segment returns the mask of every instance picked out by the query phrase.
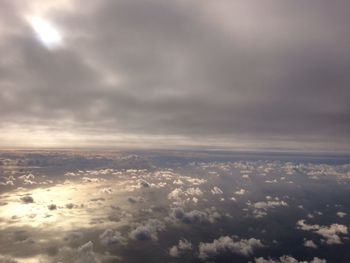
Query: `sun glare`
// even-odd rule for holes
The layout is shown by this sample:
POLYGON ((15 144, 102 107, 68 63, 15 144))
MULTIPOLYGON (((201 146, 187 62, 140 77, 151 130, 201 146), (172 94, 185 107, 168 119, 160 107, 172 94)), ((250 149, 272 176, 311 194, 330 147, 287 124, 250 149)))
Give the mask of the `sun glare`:
POLYGON ((62 43, 62 36, 60 33, 51 23, 44 19, 38 17, 34 17, 34 18, 29 19, 29 21, 38 38, 42 44, 49 48, 54 48, 60 46, 62 43))

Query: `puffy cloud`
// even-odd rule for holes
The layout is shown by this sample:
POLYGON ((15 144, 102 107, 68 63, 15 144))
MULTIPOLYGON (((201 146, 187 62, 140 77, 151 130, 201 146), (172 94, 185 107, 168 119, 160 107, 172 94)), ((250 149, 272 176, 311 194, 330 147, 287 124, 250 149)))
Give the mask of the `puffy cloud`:
POLYGON ((186 191, 187 194, 193 196, 202 196, 203 194, 203 192, 197 187, 193 188, 195 187, 190 187, 192 188, 188 188, 186 191))
POLYGON ((20 179, 27 180, 34 180, 35 178, 35 176, 33 174, 29 173, 30 174, 26 175, 19 176, 20 179))
POLYGON ((90 241, 78 248, 78 257, 75 263, 99 263, 101 262, 96 256, 93 250, 93 243, 90 241))
POLYGON ((326 263, 327 261, 323 259, 317 258, 319 257, 315 257, 310 261, 299 261, 296 259, 292 257, 287 255, 283 255, 278 259, 265 259, 261 257, 259 258, 255 258, 255 263, 326 263))
POLYGON ((269 209, 278 207, 282 206, 288 206, 288 205, 285 201, 281 200, 278 199, 280 198, 275 198, 275 200, 271 200, 272 198, 268 196, 268 198, 267 196, 268 201, 261 201, 251 204, 249 201, 248 203, 253 209, 253 213, 254 217, 259 218, 263 217, 267 215, 267 210, 269 209))
POLYGON ((263 245, 260 240, 254 238, 237 240, 228 236, 221 236, 220 238, 216 239, 211 243, 205 243, 201 242, 199 245, 199 258, 203 260, 209 259, 228 252, 234 253, 246 256, 253 254, 254 249, 258 248, 263 247, 263 245))
POLYGON ((100 190, 101 192, 102 193, 107 194, 111 194, 113 191, 111 187, 107 187, 109 188, 104 188, 100 190))
POLYGON ((123 246, 126 242, 126 239, 123 237, 119 231, 114 231, 111 229, 106 229, 99 237, 101 244, 106 245, 104 246, 119 244, 123 244, 123 246))
POLYGON ((223 194, 223 192, 219 187, 215 186, 214 186, 212 190, 211 188, 211 193, 214 195, 219 195, 223 194))
POLYGON ((69 177, 74 177, 79 175, 73 172, 67 172, 63 175, 69 177))
POLYGON ((212 223, 216 221, 221 218, 221 215, 217 212, 215 208, 208 209, 207 208, 205 212, 197 210, 194 210, 187 212, 181 207, 176 207, 171 210, 170 218, 182 221, 182 222, 187 224, 191 224, 212 223))
POLYGON ((98 178, 82 177, 82 181, 85 183, 98 183, 104 180, 100 178, 98 178))
POLYGON ((241 189, 236 191, 235 194, 238 195, 244 195, 247 191, 245 189, 241 188, 241 189))
POLYGON ((6 185, 13 186, 14 184, 14 182, 12 180, 8 180, 4 182, 0 182, 0 185, 8 186, 6 185))
POLYGON ((261 202, 257 202, 253 204, 253 207, 257 209, 261 209, 274 208, 280 206, 288 206, 288 204, 284 201, 269 201, 265 202, 263 201, 259 201, 261 202))
POLYGON ((20 200, 24 203, 33 203, 34 201, 33 197, 29 195, 27 195, 20 198, 20 200))
POLYGON ((311 225, 305 223, 305 220, 299 220, 297 223, 297 227, 300 229, 307 231, 311 231, 319 235, 320 235, 326 239, 326 243, 331 245, 332 244, 340 244, 342 243, 340 235, 343 234, 348 234, 348 230, 347 226, 339 224, 333 224, 329 226, 311 225))
POLYGON ((173 184, 178 185, 184 185, 184 182, 182 180, 178 179, 176 180, 175 181, 174 179, 173 184))
POLYGON ((200 185, 205 183, 208 181, 205 179, 196 178, 190 177, 185 177, 188 182, 193 185, 200 185))
POLYGON ((158 240, 158 235, 157 237, 158 232, 164 230, 165 228, 164 224, 160 221, 156 219, 149 219, 149 220, 139 225, 133 230, 131 231, 129 235, 131 239, 143 241, 152 240, 158 240))
POLYGON ((315 244, 313 240, 305 240, 304 242, 304 246, 307 247, 317 249, 317 245, 315 244))
POLYGON ((191 251, 192 249, 192 243, 185 239, 180 239, 178 245, 177 245, 174 246, 169 249, 169 255, 173 257, 179 257, 186 253, 187 251, 191 251))
POLYGON ((345 217, 347 214, 348 213, 342 212, 337 212, 337 216, 341 218, 345 217))
POLYGON ((168 199, 172 200, 181 201, 185 194, 183 190, 180 188, 175 188, 175 189, 171 191, 168 195, 168 199))

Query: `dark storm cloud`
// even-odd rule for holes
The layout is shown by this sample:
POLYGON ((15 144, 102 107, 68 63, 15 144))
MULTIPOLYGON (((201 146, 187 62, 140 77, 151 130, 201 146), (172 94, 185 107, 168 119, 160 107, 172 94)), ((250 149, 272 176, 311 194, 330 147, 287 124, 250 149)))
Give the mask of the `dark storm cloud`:
POLYGON ((115 133, 145 135, 183 136, 185 144, 197 137, 220 143, 220 139, 228 146, 234 145, 237 140, 252 141, 261 146, 273 147, 300 147, 313 145, 322 150, 349 149, 349 138, 350 94, 349 90, 350 74, 349 3, 345 1, 290 2, 270 1, 265 2, 223 1, 216 3, 209 1, 122 1, 102 1, 92 7, 78 0, 72 10, 52 13, 50 17, 64 32, 64 46, 56 49, 47 49, 38 42, 29 26, 21 17, 26 8, 4 0, 0 50, 2 57, 0 64, 0 80, 2 87, 0 94, 1 126, 5 129, 10 123, 27 127, 46 127, 83 134, 111 134, 115 133))

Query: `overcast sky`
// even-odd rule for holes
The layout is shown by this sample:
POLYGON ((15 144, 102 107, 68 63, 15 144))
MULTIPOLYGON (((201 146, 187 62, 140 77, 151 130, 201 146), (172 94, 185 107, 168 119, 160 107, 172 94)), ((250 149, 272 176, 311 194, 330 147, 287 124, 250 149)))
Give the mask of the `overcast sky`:
POLYGON ((288 149, 308 151, 350 151, 350 4, 348 0, 340 1, 322 0, 318 1, 244 0, 239 1, 185 0, 126 0, 94 1, 0 0, 0 145, 8 147, 40 146, 75 147, 85 146, 190 147, 222 147, 234 149, 288 149))

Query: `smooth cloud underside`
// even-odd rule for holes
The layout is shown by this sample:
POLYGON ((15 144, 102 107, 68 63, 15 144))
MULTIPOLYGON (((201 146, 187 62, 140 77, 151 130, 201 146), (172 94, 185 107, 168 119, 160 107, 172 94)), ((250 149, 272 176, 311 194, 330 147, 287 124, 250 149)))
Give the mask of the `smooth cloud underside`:
POLYGON ((302 149, 306 144, 309 149, 348 150, 349 130, 349 56, 349 3, 345 1, 318 1, 317 5, 307 2, 290 2, 270 1, 266 3, 239 1, 176 1, 166 2, 158 0, 138 1, 102 1, 92 4, 77 0, 68 6, 61 2, 54 6, 44 1, 33 1, 25 6, 19 1, 2 1, 0 35, 2 60, 0 66, 0 81, 3 88, 0 92, 0 114, 3 144, 10 145, 14 142, 20 145, 26 144, 55 145, 74 143, 80 145, 109 145, 115 143, 151 143, 157 141, 170 145, 204 145, 210 145, 267 148, 272 141, 278 147, 302 149), (37 38, 24 16, 41 16, 56 25, 62 34, 62 46, 47 49, 37 38), (40 142, 28 142, 28 138, 41 138, 40 142), (103 140, 98 136, 102 133, 106 135, 103 140))

